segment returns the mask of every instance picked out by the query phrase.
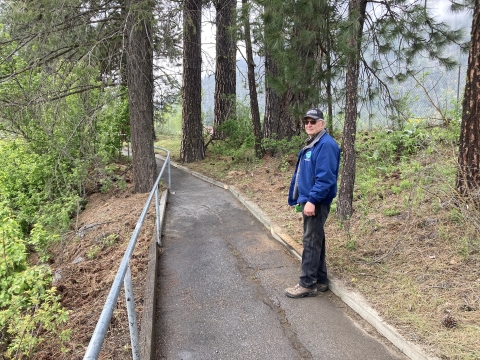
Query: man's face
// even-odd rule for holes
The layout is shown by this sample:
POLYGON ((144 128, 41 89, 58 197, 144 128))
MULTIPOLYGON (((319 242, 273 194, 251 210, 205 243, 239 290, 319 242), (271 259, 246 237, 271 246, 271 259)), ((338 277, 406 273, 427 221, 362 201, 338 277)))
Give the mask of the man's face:
POLYGON ((325 125, 325 121, 320 119, 316 120, 315 120, 311 118, 305 118, 303 121, 306 133, 311 137, 317 134, 324 129, 325 125))

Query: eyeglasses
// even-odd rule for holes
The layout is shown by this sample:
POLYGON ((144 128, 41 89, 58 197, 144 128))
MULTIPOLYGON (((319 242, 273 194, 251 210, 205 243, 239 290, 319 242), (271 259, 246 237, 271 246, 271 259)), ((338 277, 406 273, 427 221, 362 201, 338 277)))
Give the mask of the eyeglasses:
POLYGON ((317 121, 318 120, 303 120, 303 123, 305 126, 309 124, 310 123, 312 125, 316 125, 317 121))

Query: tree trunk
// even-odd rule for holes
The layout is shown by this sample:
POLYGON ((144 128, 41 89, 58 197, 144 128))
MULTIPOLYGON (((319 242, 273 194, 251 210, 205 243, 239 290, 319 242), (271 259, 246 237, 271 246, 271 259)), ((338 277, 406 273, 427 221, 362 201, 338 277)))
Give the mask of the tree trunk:
POLYGON ((185 0, 183 14, 184 18, 183 22, 184 30, 183 53, 183 74, 182 97, 183 104, 182 109, 182 133, 181 152, 180 157, 183 162, 191 162, 203 159, 205 155, 201 111, 201 12, 202 0, 185 0))
POLYGON ((475 5, 472 24, 470 49, 467 72, 467 79, 464 96, 458 162, 459 166, 457 176, 456 187, 461 194, 471 196, 476 195, 476 199, 472 199, 475 203, 479 203, 478 189, 480 188, 480 123, 479 119, 480 113, 480 15, 480 0, 475 0, 475 5))
MULTIPOLYGON (((263 132, 263 137, 266 138, 281 140, 286 138, 289 139, 294 135, 298 134, 298 128, 295 121, 289 111, 293 103, 294 97, 289 88, 281 93, 276 92, 271 84, 276 80, 284 81, 283 71, 270 51, 266 43, 265 56, 265 71, 266 77, 265 81, 266 91, 266 98, 264 119, 263 132)), ((265 23, 265 38, 271 38, 276 36, 281 29, 278 28, 284 23, 281 21, 270 21, 265 23)), ((278 4, 266 1, 264 9, 264 17, 271 18, 278 14, 278 4)), ((278 52, 278 48, 273 51, 278 52)))
POLYGON ((280 104, 280 110, 278 122, 279 122, 278 129, 278 139, 290 139, 292 136, 300 134, 300 122, 294 118, 290 112, 290 109, 294 107, 297 104, 301 103, 301 100, 297 98, 289 86, 284 95, 282 96, 280 104))
POLYGON ((337 214, 341 220, 348 219, 353 213, 353 195, 355 179, 356 165, 355 145, 358 97, 358 85, 359 67, 360 49, 366 9, 366 0, 350 0, 349 5, 349 15, 351 31, 349 38, 349 44, 350 51, 347 55, 346 94, 345 119, 342 142, 343 160, 343 164, 337 209, 337 214))
POLYGON ((294 104, 295 97, 290 89, 287 90, 282 97, 279 97, 273 89, 268 84, 269 72, 271 77, 276 76, 273 74, 278 74, 275 62, 272 58, 268 59, 268 54, 267 52, 265 63, 267 77, 266 80, 266 101, 263 131, 263 138, 267 138, 280 140, 285 139, 290 139, 291 137, 300 133, 299 123, 291 114, 289 110, 294 104))
POLYGON ((330 57, 329 55, 326 61, 327 61, 327 69, 328 77, 326 82, 327 104, 327 124, 326 126, 331 136, 334 136, 333 115, 333 107, 332 84, 332 76, 331 78, 332 72, 332 66, 330 62, 330 57))
POLYGON ((216 60, 215 83, 214 106, 214 138, 222 139, 225 136, 220 129, 221 125, 227 120, 236 118, 236 46, 234 26, 235 18, 236 1, 224 0, 218 0, 215 2, 216 8, 216 60))
POLYGON ((255 141, 255 151, 256 157, 260 159, 263 157, 264 153, 261 142, 262 142, 262 133, 257 94, 255 76, 255 65, 253 57, 253 53, 250 34, 250 25, 248 4, 248 0, 242 0, 242 12, 244 24, 244 32, 246 47, 246 52, 248 71, 248 79, 249 89, 250 105, 255 141))
POLYGON ((278 137, 279 131, 280 104, 281 100, 270 85, 271 79, 280 75, 275 61, 266 50, 265 59, 265 107, 263 129, 263 138, 268 138, 272 139, 278 137))
POLYGON ((333 103, 332 88, 333 68, 331 59, 332 45, 332 38, 330 26, 330 16, 326 16, 327 26, 327 32, 329 35, 326 40, 326 45, 327 47, 325 57, 327 72, 326 86, 327 102, 327 123, 326 127, 332 137, 334 133, 333 120, 333 103))
POLYGON ((153 1, 149 0, 130 0, 125 2, 128 10, 127 31, 127 69, 128 73, 127 78, 128 87, 130 122, 132 149, 132 160, 134 191, 142 193, 150 191, 156 179, 156 163, 154 151, 154 142, 152 137, 153 129, 153 44, 149 41, 152 39, 153 1))

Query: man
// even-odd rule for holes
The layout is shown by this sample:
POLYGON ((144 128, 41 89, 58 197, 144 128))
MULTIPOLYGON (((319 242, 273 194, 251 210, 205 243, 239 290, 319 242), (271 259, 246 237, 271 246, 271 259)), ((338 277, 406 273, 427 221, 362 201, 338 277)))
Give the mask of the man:
POLYGON ((330 210, 330 205, 337 193, 337 181, 340 159, 340 149, 334 139, 326 132, 322 110, 317 109, 310 109, 303 119, 305 130, 309 137, 306 141, 306 145, 299 153, 295 171, 292 178, 289 191, 288 202, 291 206, 296 205, 297 211, 302 211, 304 226, 302 263, 301 267, 302 271, 298 284, 285 290, 287 297, 298 298, 308 296, 316 296, 318 291, 324 292, 328 290, 328 285, 325 250, 325 242, 324 225, 330 210))

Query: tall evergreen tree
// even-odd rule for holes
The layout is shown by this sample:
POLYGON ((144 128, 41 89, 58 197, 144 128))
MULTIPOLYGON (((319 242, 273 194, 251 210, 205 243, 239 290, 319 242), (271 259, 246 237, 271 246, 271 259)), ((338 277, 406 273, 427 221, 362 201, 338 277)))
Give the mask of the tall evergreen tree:
POLYGON ((244 33, 246 52, 246 56, 248 76, 248 83, 251 115, 252 119, 255 142, 254 144, 256 157, 260 159, 264 156, 264 151, 262 147, 262 133, 260 116, 256 86, 255 73, 255 66, 251 39, 250 22, 250 14, 248 0, 242 0, 242 15, 244 26, 244 33))
POLYGON ((214 138, 220 139, 224 137, 221 127, 224 122, 229 119, 235 119, 236 115, 236 39, 235 24, 236 4, 236 0, 215 0, 214 3, 216 11, 216 59, 215 82, 214 107, 214 138))
POLYGON ((279 76, 278 66, 273 58, 268 51, 265 51, 265 106, 263 128, 262 132, 263 138, 275 138, 282 139, 287 136, 282 130, 281 124, 279 120, 280 118, 280 98, 275 91, 271 83, 273 78, 279 76))
MULTIPOLYGON (((267 39, 274 39, 279 30, 283 27, 283 16, 276 16, 276 9, 274 5, 271 1, 264 1, 263 5, 264 31, 264 39, 265 44, 264 48, 265 64, 265 108, 263 128, 263 137, 272 139, 277 138, 280 140, 289 136, 288 125, 289 120, 286 124, 282 123, 283 118, 280 117, 281 109, 281 97, 277 92, 275 88, 276 80, 280 78, 280 70, 276 60, 273 55, 276 48, 275 44, 268 45, 267 39)), ((282 47, 279 44, 278 48, 282 47)))
POLYGON ((288 138, 301 132, 300 118, 307 108, 315 106, 325 102, 324 97, 323 83, 327 75, 324 64, 325 52, 330 47, 327 43, 329 27, 327 21, 334 9, 327 0, 298 2, 292 1, 265 0, 258 2, 264 6, 263 18, 264 22, 266 82, 266 105, 264 127, 264 137, 288 138))
MULTIPOLYGON (((333 18, 335 11, 334 12, 335 7, 330 4, 328 10, 329 16, 326 17, 326 32, 327 36, 324 44, 325 48, 321 48, 321 52, 323 56, 319 60, 321 67, 321 61, 323 60, 325 64, 325 91, 327 111, 326 124, 326 129, 333 135, 334 131, 333 120, 333 87, 332 82, 336 75, 336 73, 333 62, 335 47, 334 34, 333 32, 335 20, 333 18)), ((319 88, 321 89, 322 85, 322 81, 320 81, 319 88)))
POLYGON ((205 155, 201 109, 201 65, 202 61, 201 54, 201 14, 202 0, 185 0, 184 5, 183 14, 184 18, 183 23, 184 28, 183 53, 182 117, 182 123, 181 160, 185 162, 191 162, 203 159, 205 155))
POLYGON ((480 65, 479 61, 480 47, 480 0, 475 0, 474 5, 473 18, 471 30, 471 42, 468 62, 467 77, 464 96, 458 162, 459 166, 457 177, 456 186, 460 194, 465 195, 469 195, 476 204, 480 203, 478 196, 478 191, 480 187, 480 123, 479 119, 480 115, 480 65))
POLYGON ((345 120, 343 132, 342 146, 343 152, 343 161, 341 181, 338 200, 337 213, 342 219, 352 215, 353 191, 355 178, 356 166, 355 144, 358 100, 358 85, 361 45, 363 28, 366 12, 366 0, 350 0, 349 5, 349 17, 350 23, 348 29, 348 44, 346 78, 346 93, 345 120))
POLYGON ((153 0, 126 0, 127 16, 127 63, 130 122, 130 128, 132 144, 132 157, 134 188, 134 192, 149 192, 156 180, 156 163, 154 150, 153 109, 153 93, 154 89, 153 74, 153 49, 152 34, 153 10, 154 4, 153 0))
POLYGON ((425 1, 398 0, 393 3, 386 1, 375 2, 375 9, 368 9, 369 0, 349 0, 349 20, 341 26, 355 31, 343 31, 344 40, 340 39, 339 44, 344 44, 342 52, 345 56, 347 66, 346 87, 345 122, 343 132, 343 167, 338 201, 337 214, 344 220, 353 214, 353 192, 355 176, 355 143, 356 123, 358 116, 358 95, 363 89, 358 86, 359 70, 362 65, 365 74, 376 79, 377 95, 382 93, 393 110, 401 114, 402 109, 397 107, 397 103, 390 93, 388 80, 405 80, 414 68, 414 60, 417 56, 422 55, 436 60, 442 65, 448 68, 456 63, 449 58, 443 56, 442 52, 448 44, 461 42, 462 31, 451 31, 447 25, 434 21, 425 1), (371 51, 373 46, 373 59, 369 63, 364 55, 364 51, 371 51), (369 18, 367 29, 363 28, 367 14, 369 18), (354 24, 360 24, 359 29, 355 30, 354 24), (356 40, 352 39, 354 34, 358 36, 356 40))

